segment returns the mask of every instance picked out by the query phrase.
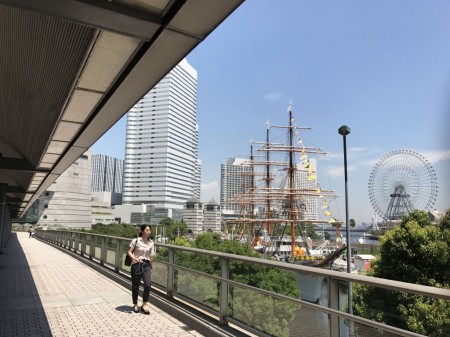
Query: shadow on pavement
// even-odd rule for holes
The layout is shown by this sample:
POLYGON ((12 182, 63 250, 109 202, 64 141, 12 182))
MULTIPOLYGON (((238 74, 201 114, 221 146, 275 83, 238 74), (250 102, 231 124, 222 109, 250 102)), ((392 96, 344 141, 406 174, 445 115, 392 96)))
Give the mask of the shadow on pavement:
POLYGON ((28 233, 19 233, 12 232, 4 250, 0 257, 0 337, 19 336, 52 336, 50 327, 32 275, 31 269, 20 242, 17 235, 21 235, 28 240, 36 240, 33 238, 28 238, 28 233))

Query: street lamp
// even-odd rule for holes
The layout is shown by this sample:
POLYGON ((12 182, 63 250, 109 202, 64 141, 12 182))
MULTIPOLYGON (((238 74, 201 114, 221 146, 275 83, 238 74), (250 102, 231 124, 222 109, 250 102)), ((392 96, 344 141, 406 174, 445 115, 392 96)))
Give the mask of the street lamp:
MULTIPOLYGON (((350 133, 350 129, 347 125, 343 125, 338 129, 338 133, 343 136, 344 165, 345 187, 345 205, 346 227, 346 235, 347 257, 347 273, 351 273, 351 255, 349 222, 348 199, 347 176, 347 157, 346 140, 346 136, 350 133)), ((352 305, 352 287, 351 282, 348 282, 348 302, 349 314, 353 314, 352 305)))

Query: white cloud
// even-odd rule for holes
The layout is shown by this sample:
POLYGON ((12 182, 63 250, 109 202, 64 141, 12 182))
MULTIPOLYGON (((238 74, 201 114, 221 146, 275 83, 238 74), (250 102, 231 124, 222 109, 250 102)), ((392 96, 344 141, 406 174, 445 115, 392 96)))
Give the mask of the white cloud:
POLYGON ((279 100, 283 97, 283 94, 279 92, 272 92, 274 93, 269 93, 263 96, 264 98, 272 103, 273 103, 279 100))
MULTIPOLYGON (((327 171, 329 176, 332 178, 344 177, 344 166, 342 165, 343 166, 339 166, 329 167, 327 171)), ((347 166, 347 172, 357 171, 355 170, 357 170, 357 166, 356 166, 350 165, 352 166, 347 166)))
POLYGON ((348 150, 348 152, 365 152, 370 150, 369 148, 357 147, 349 147, 348 150))
POLYGON ((374 159, 362 161, 362 163, 361 164, 365 166, 371 166, 373 167, 378 162, 380 158, 376 158, 378 159, 374 159))
POLYGON ((422 154, 431 164, 435 164, 441 161, 449 160, 450 158, 450 150, 445 150, 441 151, 435 151, 427 152, 422 154))
POLYGON ((327 171, 330 177, 332 178, 336 178, 344 175, 344 168, 342 167, 329 167, 327 171))
POLYGON ((219 183, 216 181, 212 181, 210 182, 201 184, 201 201, 204 202, 208 202, 212 199, 214 198, 216 202, 220 203, 220 192, 219 183))

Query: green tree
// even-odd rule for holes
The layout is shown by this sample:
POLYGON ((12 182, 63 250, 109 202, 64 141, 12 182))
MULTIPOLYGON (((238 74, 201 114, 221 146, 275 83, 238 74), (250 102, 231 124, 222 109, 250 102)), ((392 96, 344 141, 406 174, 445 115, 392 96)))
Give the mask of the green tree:
POLYGON ((216 233, 212 234, 208 233, 203 233, 199 235, 198 235, 195 240, 195 247, 200 249, 213 250, 218 250, 221 243, 221 239, 220 234, 216 233))
POLYGON ((356 225, 356 223, 354 219, 353 218, 349 220, 349 223, 350 227, 355 227, 356 225))
MULTIPOLYGON (((449 272, 450 266, 450 248, 449 234, 450 210, 448 210, 444 218, 439 225, 435 225, 430 222, 427 213, 420 211, 414 211, 403 217, 401 224, 385 234, 380 243, 379 254, 372 264, 373 269, 368 275, 382 278, 448 289, 450 288, 449 272)), ((433 337, 450 336, 450 303, 443 300, 426 298, 422 296, 412 295, 359 285, 355 284, 353 307, 354 313, 370 319, 374 319, 397 327, 433 337)))
POLYGON ((161 219, 159 223, 159 225, 167 227, 172 225, 173 223, 173 222, 172 218, 168 217, 164 217, 166 218, 161 219))
POLYGON ((90 232, 104 235, 129 238, 133 238, 138 234, 139 230, 136 226, 129 224, 124 224, 126 223, 121 224, 117 223, 105 224, 98 223, 92 226, 90 232))
POLYGON ((309 237, 313 240, 319 240, 320 238, 318 234, 316 233, 315 228, 313 224, 305 224, 305 228, 307 237, 309 237))
POLYGON ((166 226, 166 235, 169 239, 169 241, 174 241, 176 237, 187 236, 188 232, 188 228, 186 224, 183 221, 179 222, 177 220, 166 226))
MULTIPOLYGON (((289 336, 289 322, 294 319, 296 313, 300 307, 265 295, 258 295, 246 289, 235 286, 230 286, 230 311, 234 318, 241 320, 273 336, 289 336)), ((272 268, 263 267, 256 264, 238 262, 232 261, 230 265, 230 279, 251 286, 276 292, 290 297, 299 298, 300 293, 296 284, 295 274, 272 268)), ((178 287, 177 290, 199 300, 203 298, 203 302, 217 310, 218 308, 219 285, 207 279, 185 271, 176 273, 178 287)), ((235 240, 221 240, 220 234, 204 233, 197 237, 194 243, 196 248, 222 252, 236 255, 258 257, 258 255, 249 245, 245 245, 235 240)), ((176 256, 177 264, 212 275, 220 276, 220 259, 204 255, 182 252, 178 252, 176 256)))

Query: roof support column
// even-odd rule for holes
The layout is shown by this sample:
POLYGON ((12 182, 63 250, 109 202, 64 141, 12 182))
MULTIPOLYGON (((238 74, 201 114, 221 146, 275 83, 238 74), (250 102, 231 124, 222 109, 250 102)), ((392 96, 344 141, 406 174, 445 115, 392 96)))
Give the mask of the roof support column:
POLYGON ((1 183, 0 184, 0 254, 2 254, 4 245, 6 245, 6 196, 6 192, 7 184, 1 183))

